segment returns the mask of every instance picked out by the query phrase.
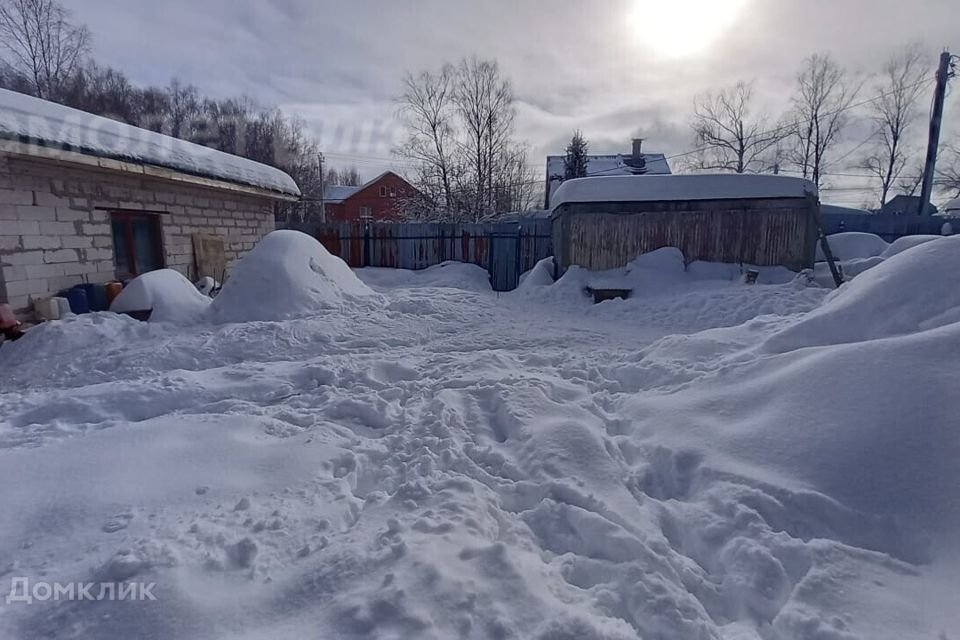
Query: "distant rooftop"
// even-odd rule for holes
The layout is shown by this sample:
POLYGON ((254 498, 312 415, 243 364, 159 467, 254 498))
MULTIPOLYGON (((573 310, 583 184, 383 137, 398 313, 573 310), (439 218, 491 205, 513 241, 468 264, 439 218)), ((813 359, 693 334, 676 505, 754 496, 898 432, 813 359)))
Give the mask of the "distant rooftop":
MULTIPOLYGON (((879 213, 891 215, 919 215, 921 199, 919 196, 910 196, 903 194, 898 194, 880 208, 879 213)), ((937 214, 937 209, 933 204, 928 202, 926 208, 926 215, 932 215, 937 214)))
POLYGON ((0 89, 0 138, 23 144, 64 150, 101 158, 161 167, 187 174, 241 184, 294 197, 300 197, 300 191, 294 180, 286 173, 273 167, 234 155, 16 92, 0 89))
POLYGON ((339 204, 362 189, 362 186, 333 185, 324 187, 324 202, 332 204, 339 204))
MULTIPOLYGON (((633 142, 633 154, 611 154, 587 155, 587 171, 588 177, 598 176, 641 175, 668 175, 672 173, 665 155, 658 153, 640 153, 642 140, 636 138, 633 142)), ((547 180, 547 193, 546 204, 549 209, 551 205, 554 192, 564 181, 565 155, 550 155, 546 157, 547 180)))

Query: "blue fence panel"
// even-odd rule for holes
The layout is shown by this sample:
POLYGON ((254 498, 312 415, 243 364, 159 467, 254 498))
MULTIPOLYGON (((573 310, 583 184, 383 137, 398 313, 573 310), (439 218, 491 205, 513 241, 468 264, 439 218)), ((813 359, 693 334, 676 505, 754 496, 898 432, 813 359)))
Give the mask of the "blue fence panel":
POLYGON ((939 235, 945 222, 951 222, 955 231, 960 232, 960 218, 948 218, 937 216, 917 216, 874 214, 838 214, 824 213, 822 217, 828 234, 847 232, 863 232, 875 234, 890 242, 904 236, 929 234, 934 235, 939 235))
POLYGON ((541 259, 552 255, 551 224, 549 220, 525 220, 510 223, 329 223, 316 225, 308 230, 324 244, 328 250, 344 259, 352 267, 385 267, 418 270, 451 260, 480 265, 489 272, 492 286, 497 292, 516 289, 521 274, 531 268, 541 259))

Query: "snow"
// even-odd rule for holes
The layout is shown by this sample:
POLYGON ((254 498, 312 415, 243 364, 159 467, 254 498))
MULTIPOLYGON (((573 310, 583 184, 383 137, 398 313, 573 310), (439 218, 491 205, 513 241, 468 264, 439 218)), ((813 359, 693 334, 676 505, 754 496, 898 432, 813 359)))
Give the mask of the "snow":
POLYGON ((196 321, 200 318, 210 304, 210 298, 200 293, 196 287, 180 273, 172 269, 161 269, 138 276, 128 283, 111 304, 110 311, 117 313, 152 310, 150 322, 172 322, 184 324, 196 321))
POLYGON ((552 209, 568 203, 611 202, 644 202, 762 198, 803 198, 817 195, 816 187, 810 182, 800 178, 765 175, 718 174, 689 174, 681 175, 592 177, 568 180, 561 185, 551 199, 552 209))
MULTIPOLYGON (((842 270, 844 279, 848 281, 865 272, 881 264, 887 259, 911 248, 944 237, 935 235, 922 235, 903 236, 890 243, 873 234, 858 232, 846 232, 828 236, 828 240, 837 263, 842 270)), ((817 249, 817 262, 814 269, 816 282, 823 287, 834 288, 834 279, 818 242, 817 249)))
POLYGON ((522 292, 541 287, 552 285, 554 282, 555 262, 553 257, 548 257, 537 262, 531 270, 521 274, 518 285, 518 290, 522 292))
MULTIPOLYGON (((0 637, 113 638, 529 638, 759 640, 954 638, 960 625, 955 599, 960 557, 960 472, 956 417, 960 407, 960 298, 948 285, 958 266, 960 240, 946 237, 908 248, 832 292, 777 271, 761 272, 761 284, 743 284, 739 265, 686 265, 676 249, 642 255, 626 269, 600 274, 572 268, 556 283, 529 284, 507 296, 464 284, 469 268, 447 265, 425 279, 446 284, 421 286, 421 272, 360 271, 378 294, 340 299, 289 319, 175 326, 101 312, 43 324, 0 351, 0 586, 7 595, 11 580, 155 582, 156 602, 0 602, 0 637), (631 284, 637 297, 593 305, 581 288, 597 280, 631 284)), ((273 248, 292 248, 298 262, 316 253, 298 238, 280 235, 273 248)), ((324 268, 329 282, 348 282, 337 267, 324 268)), ((251 286, 250 307, 271 292, 251 286)))
POLYGON ((898 238, 887 247, 880 255, 881 258, 889 258, 915 246, 939 239, 943 236, 931 235, 922 235, 905 236, 898 238))
POLYGON ((447 261, 421 270, 413 270, 369 267, 356 270, 359 278, 368 285, 376 287, 401 288, 451 288, 472 291, 487 292, 492 291, 489 273, 479 265, 451 261, 447 261))
MULTIPOLYGON (((587 172, 589 176, 646 175, 668 175, 672 173, 668 162, 664 154, 643 154, 644 164, 643 169, 633 166, 633 156, 621 154, 606 154, 604 155, 588 155, 587 172)), ((549 202, 553 202, 553 196, 556 190, 563 182, 565 155, 547 155, 546 164, 548 178, 549 202)))
MULTIPOLYGON (((889 244, 877 235, 863 232, 845 232, 831 235, 827 237, 831 252, 835 260, 842 261, 857 259, 862 259, 880 256, 887 250, 889 244)), ((818 241, 816 258, 818 262, 826 259, 818 241)))
POLYGON ((768 345, 777 351, 816 345, 837 344, 875 340, 931 329, 960 321, 960 289, 956 285, 956 275, 960 270, 960 237, 947 237, 920 244, 883 261, 830 294, 822 306, 791 327, 770 338, 768 345))
POLYGON ((160 166, 195 175, 219 179, 273 191, 290 196, 300 197, 300 191, 293 179, 281 170, 244 158, 57 104, 0 88, 0 138, 65 149, 99 157, 160 166))
POLYGON ((307 234, 291 230, 278 230, 266 235, 234 268, 229 279, 211 305, 211 313, 214 320, 222 323, 262 320, 280 320, 311 315, 321 310, 337 308, 343 305, 372 299, 375 295, 356 276, 340 258, 330 254, 322 244, 307 234))

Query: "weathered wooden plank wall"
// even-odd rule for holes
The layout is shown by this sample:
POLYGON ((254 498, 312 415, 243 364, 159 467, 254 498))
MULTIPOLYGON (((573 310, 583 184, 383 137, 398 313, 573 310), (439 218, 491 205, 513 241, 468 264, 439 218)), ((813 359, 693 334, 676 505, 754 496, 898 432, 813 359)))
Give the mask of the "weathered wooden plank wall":
POLYGON ((678 247, 688 261, 701 260, 730 263, 746 263, 763 266, 781 265, 798 270, 812 263, 814 239, 811 214, 815 201, 804 199, 737 201, 599 204, 583 203, 562 206, 554 242, 560 269, 564 270, 571 265, 578 265, 595 271, 623 267, 638 255, 664 247, 678 247))
POLYGON ((332 253, 342 258, 352 267, 379 267, 413 269, 421 269, 450 260, 476 264, 489 271, 493 288, 499 292, 516 288, 521 274, 532 267, 539 260, 552 255, 551 220, 536 219, 512 223, 455 224, 433 223, 340 223, 320 224, 308 230, 332 253))

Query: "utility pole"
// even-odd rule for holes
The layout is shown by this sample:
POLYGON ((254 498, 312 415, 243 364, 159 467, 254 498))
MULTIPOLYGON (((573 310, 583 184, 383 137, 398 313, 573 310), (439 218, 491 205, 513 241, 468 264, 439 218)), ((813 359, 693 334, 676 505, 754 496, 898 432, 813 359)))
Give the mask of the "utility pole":
POLYGON ((324 155, 322 152, 318 154, 318 166, 320 186, 320 216, 322 224, 326 222, 324 194, 325 196, 324 169, 324 155))
POLYGON ((918 215, 928 215, 928 204, 931 198, 940 134, 947 82, 948 78, 952 76, 951 68, 952 57, 949 51, 945 51, 941 54, 937 72, 933 108, 929 128, 928 148, 926 156, 918 215))

